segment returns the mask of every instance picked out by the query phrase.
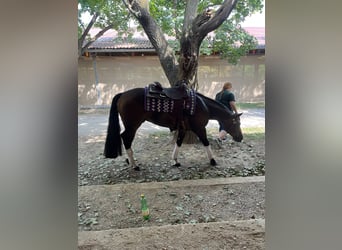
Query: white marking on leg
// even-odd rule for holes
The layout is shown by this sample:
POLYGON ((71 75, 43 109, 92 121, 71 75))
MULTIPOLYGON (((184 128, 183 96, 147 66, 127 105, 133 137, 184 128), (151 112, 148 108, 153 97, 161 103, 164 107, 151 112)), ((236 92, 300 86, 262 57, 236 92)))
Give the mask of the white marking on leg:
POLYGON ((213 155, 210 145, 206 146, 205 147, 207 154, 209 160, 213 159, 213 155))
POLYGON ((131 148, 130 148, 126 150, 126 152, 128 156, 130 165, 134 168, 136 167, 136 166, 133 156, 133 152, 131 148))
POLYGON ((179 148, 176 142, 175 145, 172 155, 172 160, 174 160, 174 164, 178 164, 177 158, 178 156, 179 150, 179 148))

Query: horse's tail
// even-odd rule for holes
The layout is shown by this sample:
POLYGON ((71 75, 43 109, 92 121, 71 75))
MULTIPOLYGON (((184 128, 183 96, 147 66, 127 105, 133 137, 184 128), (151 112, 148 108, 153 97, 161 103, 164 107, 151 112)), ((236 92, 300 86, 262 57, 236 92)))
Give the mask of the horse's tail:
POLYGON ((113 99, 110 110, 109 121, 108 125, 106 141, 105 140, 104 156, 107 158, 115 158, 122 155, 122 142, 120 134, 120 130, 121 130, 119 122, 119 116, 117 108, 117 103, 122 93, 118 93, 113 99))

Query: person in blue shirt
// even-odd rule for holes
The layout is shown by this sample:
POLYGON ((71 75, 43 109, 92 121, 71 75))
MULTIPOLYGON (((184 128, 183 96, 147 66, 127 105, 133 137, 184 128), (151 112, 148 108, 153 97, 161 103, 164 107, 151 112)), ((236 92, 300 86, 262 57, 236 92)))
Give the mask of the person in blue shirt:
MULTIPOLYGON (((231 111, 237 113, 237 108, 235 102, 236 102, 234 93, 232 91, 232 83, 228 82, 227 82, 225 83, 224 83, 221 91, 216 94, 215 99, 215 100, 219 102, 225 106, 231 111)), ((223 128, 222 124, 219 121, 219 135, 217 139, 217 141, 220 145, 221 144, 223 140, 227 139, 227 133, 223 128)))

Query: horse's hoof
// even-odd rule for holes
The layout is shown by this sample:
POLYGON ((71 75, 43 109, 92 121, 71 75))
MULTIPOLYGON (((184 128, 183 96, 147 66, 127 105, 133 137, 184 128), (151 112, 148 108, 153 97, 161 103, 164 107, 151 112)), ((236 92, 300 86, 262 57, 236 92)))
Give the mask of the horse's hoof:
POLYGON ((129 164, 129 161, 127 157, 126 159, 126 163, 129 164))
POLYGON ((182 165, 180 163, 176 163, 172 166, 176 167, 180 167, 182 165))
POLYGON ((214 166, 217 165, 216 161, 213 159, 210 160, 210 165, 214 166))
POLYGON ((139 166, 135 166, 137 167, 134 167, 135 172, 136 171, 140 171, 140 167, 139 166))

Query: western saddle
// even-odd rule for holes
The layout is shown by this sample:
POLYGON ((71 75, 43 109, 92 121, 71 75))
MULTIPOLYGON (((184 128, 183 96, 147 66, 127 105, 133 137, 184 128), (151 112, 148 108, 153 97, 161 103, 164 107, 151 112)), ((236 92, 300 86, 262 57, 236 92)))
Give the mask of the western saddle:
POLYGON ((174 87, 166 88, 162 87, 162 85, 158 82, 154 82, 148 85, 147 97, 162 98, 160 99, 169 98, 176 100, 186 99, 190 97, 190 90, 188 86, 187 87, 187 82, 186 80, 182 80, 178 82, 177 82, 174 87))

